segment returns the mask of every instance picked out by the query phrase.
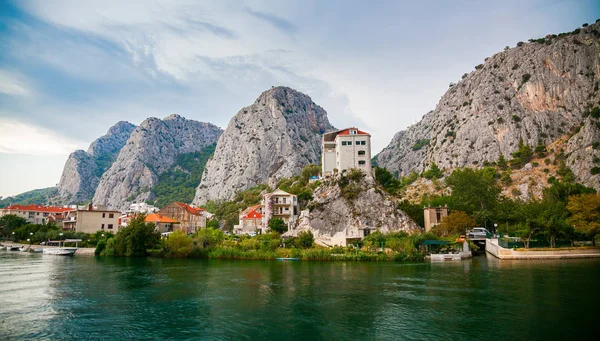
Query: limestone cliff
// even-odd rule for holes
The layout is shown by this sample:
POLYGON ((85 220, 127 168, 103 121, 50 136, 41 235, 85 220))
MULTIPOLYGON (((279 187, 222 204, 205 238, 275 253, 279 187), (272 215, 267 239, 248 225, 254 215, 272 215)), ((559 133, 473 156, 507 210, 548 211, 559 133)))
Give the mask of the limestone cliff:
POLYGON ((588 114, 595 107, 600 106, 600 22, 568 33, 552 35, 526 43, 519 42, 518 46, 493 55, 456 84, 452 84, 435 109, 424 116, 421 121, 396 134, 390 143, 376 158, 378 164, 399 175, 426 169, 433 162, 443 168, 470 166, 480 166, 485 162, 495 162, 502 153, 508 160, 517 148, 520 140, 531 146, 548 145, 561 138, 567 137, 567 164, 582 183, 600 190, 600 175, 593 174, 592 168, 599 166, 600 151, 597 146, 600 139, 600 124, 597 116, 588 114))
POLYGON ((323 245, 340 245, 342 240, 349 238, 359 238, 365 236, 365 229, 371 232, 376 230, 385 233, 404 231, 408 232, 421 231, 420 227, 404 212, 397 209, 398 204, 397 200, 378 187, 372 176, 366 174, 359 170, 353 170, 349 172, 344 171, 340 174, 325 178, 323 182, 315 191, 313 195, 314 199, 308 204, 308 210, 303 211, 297 227, 285 234, 293 236, 301 231, 310 230, 313 234, 317 243, 323 245))
POLYGON ((195 204, 203 204, 210 200, 227 200, 232 198, 237 192, 273 179, 295 176, 305 166, 312 163, 319 164, 321 155, 321 134, 335 129, 328 120, 326 111, 314 103, 309 96, 287 87, 276 87, 262 93, 253 104, 240 110, 231 120, 223 135, 219 139, 213 158, 208 161, 194 200, 195 204))
POLYGON ((94 203, 108 206, 117 209, 126 208, 130 203, 144 201, 150 198, 152 186, 156 183, 158 175, 168 169, 174 162, 177 155, 196 152, 216 142, 223 130, 211 124, 189 120, 177 115, 172 115, 162 120, 155 118, 150 118, 141 123, 131 134, 125 145, 121 150, 116 160, 102 176, 93 198, 94 203))
POLYGON ((135 129, 135 125, 124 121, 120 121, 108 130, 107 134, 97 139, 89 146, 88 151, 78 150, 72 153, 67 160, 58 187, 58 196, 53 200, 59 203, 72 204, 89 201, 93 196, 102 175, 110 166, 113 163, 121 149, 125 144, 131 133, 135 129))

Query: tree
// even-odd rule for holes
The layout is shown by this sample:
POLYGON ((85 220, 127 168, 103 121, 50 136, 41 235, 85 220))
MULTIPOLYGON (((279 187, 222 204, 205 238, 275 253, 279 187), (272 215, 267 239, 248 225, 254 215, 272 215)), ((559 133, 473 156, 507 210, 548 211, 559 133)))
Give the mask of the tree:
POLYGON ((271 218, 268 223, 268 226, 271 230, 272 231, 280 233, 285 233, 283 232, 287 231, 287 227, 283 219, 279 218, 271 218))
POLYGON ((523 140, 521 138, 518 148, 515 152, 511 154, 513 158, 511 161, 511 166, 515 168, 521 168, 530 161, 533 156, 533 152, 530 146, 524 144, 523 140))
POLYGON ((224 239, 224 235, 222 231, 218 229, 207 228, 199 230, 197 233, 198 242, 201 248, 208 248, 213 247, 217 245, 224 239))
POLYGON ((424 227, 424 213, 422 205, 412 204, 407 200, 403 200, 403 201, 399 203, 397 207, 399 210, 403 211, 411 218, 421 227, 424 227))
POLYGON ((26 219, 17 215, 13 214, 9 214, 1 217, 0 220, 0 234, 6 236, 6 237, 10 236, 13 231, 18 228, 28 223, 26 219))
POLYGON ((303 231, 298 234, 296 241, 296 245, 302 248, 311 248, 313 245, 314 241, 314 237, 311 231, 303 231))
POLYGON ((379 185, 380 185, 390 194, 394 194, 400 186, 400 181, 395 178, 386 168, 376 167, 375 172, 375 179, 379 185))
POLYGON ((433 162, 428 170, 423 173, 423 177, 424 177, 428 179, 439 179, 443 177, 443 173, 442 172, 435 162, 433 162))
POLYGON ((501 190, 496 181, 496 174, 493 168, 487 167, 482 169, 477 169, 467 168, 454 170, 451 175, 446 178, 446 183, 452 190, 451 208, 462 211, 477 218, 479 222, 484 224, 487 228, 487 223, 490 219, 497 203, 501 190))
POLYGON ((454 211, 447 216, 442 219, 441 223, 433 228, 434 233, 442 237, 449 236, 455 234, 461 234, 465 233, 467 229, 474 227, 476 223, 474 219, 464 212, 460 211, 454 211))
POLYGON ((571 216, 567 221, 574 226, 575 231, 584 233, 591 238, 594 246, 595 246, 595 238, 598 233, 600 233, 600 194, 593 194, 580 194, 569 197, 568 201, 567 208, 571 215, 571 216))
POLYGON ((503 170, 507 169, 508 165, 508 164, 503 154, 500 154, 499 159, 498 157, 497 165, 499 168, 499 169, 503 170))
POLYGON ((192 252, 193 242, 192 238, 188 237, 183 231, 179 230, 169 234, 169 235, 164 243, 164 248, 168 255, 173 257, 184 258, 188 256, 192 252))
POLYGON ((147 255, 147 250, 157 247, 160 242, 160 233, 156 232, 154 223, 145 223, 145 215, 141 214, 132 219, 126 227, 119 230, 115 237, 108 239, 104 255, 109 255, 135 257, 142 257, 147 255))

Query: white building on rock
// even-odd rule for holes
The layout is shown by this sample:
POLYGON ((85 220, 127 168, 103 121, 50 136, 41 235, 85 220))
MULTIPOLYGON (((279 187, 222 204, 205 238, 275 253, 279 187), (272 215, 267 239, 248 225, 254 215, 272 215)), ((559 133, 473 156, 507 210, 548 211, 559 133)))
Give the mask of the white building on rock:
POLYGON ((334 168, 341 172, 342 170, 355 168, 363 170, 366 173, 371 174, 371 135, 354 127, 323 134, 322 145, 322 176, 327 176, 333 173, 334 168))

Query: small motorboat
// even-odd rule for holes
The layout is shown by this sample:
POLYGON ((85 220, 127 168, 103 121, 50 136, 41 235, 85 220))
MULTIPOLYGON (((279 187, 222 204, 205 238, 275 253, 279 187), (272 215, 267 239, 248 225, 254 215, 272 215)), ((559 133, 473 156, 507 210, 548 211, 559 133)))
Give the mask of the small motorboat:
POLYGON ((66 256, 73 256, 78 248, 72 248, 58 247, 56 248, 47 248, 43 249, 43 254, 55 255, 66 256))
POLYGON ((291 258, 287 257, 283 257, 281 258, 276 258, 276 260, 281 260, 296 261, 300 259, 298 258, 291 258))
POLYGON ((28 246, 20 246, 22 247, 18 250, 21 252, 26 252, 30 251, 30 247, 28 246))
POLYGON ((7 250, 10 251, 19 251, 20 249, 20 247, 19 246, 11 245, 12 246, 7 246, 7 250))

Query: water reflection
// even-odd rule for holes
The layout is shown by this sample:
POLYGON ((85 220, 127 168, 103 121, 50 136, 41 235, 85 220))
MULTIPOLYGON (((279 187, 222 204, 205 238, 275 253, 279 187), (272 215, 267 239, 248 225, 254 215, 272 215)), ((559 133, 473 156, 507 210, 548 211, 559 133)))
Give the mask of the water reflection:
POLYGON ((587 338, 596 319, 597 284, 600 277, 598 260, 540 261, 501 261, 480 256, 468 261, 441 263, 356 263, 139 259, 78 257, 66 258, 3 252, 0 258, 0 339, 128 339, 345 339, 524 339, 587 338))

